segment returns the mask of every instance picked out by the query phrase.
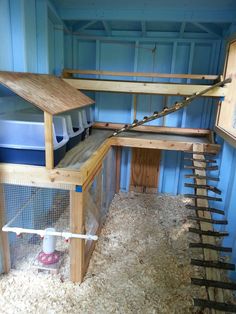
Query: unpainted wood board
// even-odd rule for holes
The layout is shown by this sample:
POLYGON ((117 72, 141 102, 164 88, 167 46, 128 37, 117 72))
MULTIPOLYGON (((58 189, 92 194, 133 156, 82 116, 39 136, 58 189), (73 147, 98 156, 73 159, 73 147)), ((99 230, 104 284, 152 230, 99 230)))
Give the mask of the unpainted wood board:
POLYGON ((159 169, 161 156, 161 151, 156 149, 155 149, 132 148, 131 177, 130 189, 139 192, 149 192, 156 193, 158 185, 159 169))
POLYGON ((41 74, 24 73, 12 72, 6 72, 0 71, 0 83, 8 88, 21 97, 28 101, 42 110, 54 115, 63 112, 73 109, 79 108, 94 103, 94 101, 62 80, 62 79, 51 75, 41 74))
MULTIPOLYGON (((182 84, 164 83, 142 82, 120 81, 105 80, 91 79, 64 79, 65 83, 66 82, 75 88, 80 90, 97 91, 109 92, 141 94, 166 95, 175 95, 190 96, 194 94, 202 91, 210 87, 209 85, 200 85, 182 84)), ((201 96, 204 97, 222 97, 226 95, 227 91, 227 86, 222 87, 216 87, 212 90, 201 96)))
MULTIPOLYGON (((210 136, 211 132, 211 131, 207 129, 187 128, 183 128, 169 127, 157 126, 143 125, 134 128, 130 131, 147 132, 152 133, 171 134, 175 135, 192 136, 196 136, 200 137, 201 136, 206 137, 210 136)), ((101 129, 114 130, 120 129, 124 127, 125 125, 126 124, 116 123, 98 122, 94 122, 93 128, 101 129)))
MULTIPOLYGON (((81 283, 83 281, 85 270, 85 240, 81 239, 71 238, 70 241, 70 278, 72 282, 77 282, 81 283)), ((85 234, 85 214, 84 216, 86 197, 86 191, 79 193, 74 191, 70 191, 70 230, 72 233, 85 234)))
POLYGON ((69 77, 73 74, 94 75, 102 75, 117 76, 138 77, 148 77, 155 78, 153 77, 160 78, 174 78, 191 79, 210 80, 216 80, 220 76, 216 75, 195 74, 174 74, 164 73, 144 72, 121 72, 107 71, 99 70, 101 71, 93 70, 80 70, 68 69, 64 69, 63 73, 63 77, 69 77))

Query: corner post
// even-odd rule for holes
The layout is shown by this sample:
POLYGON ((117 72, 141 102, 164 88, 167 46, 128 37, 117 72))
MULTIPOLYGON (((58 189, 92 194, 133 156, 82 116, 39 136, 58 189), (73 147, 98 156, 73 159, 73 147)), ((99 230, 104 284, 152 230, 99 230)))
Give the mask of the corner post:
MULTIPOLYGON (((77 282, 82 283, 85 272, 85 240, 81 239, 71 238, 70 243, 70 277, 71 281, 77 283, 77 282)), ((85 216, 84 212, 85 204, 85 191, 81 190, 81 192, 74 191, 70 191, 70 230, 72 233, 76 233, 85 234, 85 216)))

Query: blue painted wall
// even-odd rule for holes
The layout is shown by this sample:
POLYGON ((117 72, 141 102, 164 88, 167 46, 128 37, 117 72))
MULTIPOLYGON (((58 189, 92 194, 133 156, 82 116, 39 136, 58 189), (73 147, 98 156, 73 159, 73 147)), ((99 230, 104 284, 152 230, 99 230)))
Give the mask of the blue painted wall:
MULTIPOLYGON (((0 0, 0 36, 1 40, 0 59, 0 70, 8 70, 10 71, 48 73, 59 74, 64 67, 64 34, 63 23, 58 16, 56 11, 49 1, 45 0, 0 0)), ((5 88, 0 85, 0 114, 25 108, 31 105, 5 88)), ((27 217, 20 216, 19 226, 35 227, 33 225, 37 220, 34 215, 36 214, 35 207, 30 208, 27 217)), ((22 187, 22 195, 18 186, 18 205, 23 204, 29 195, 35 189, 22 187)), ((6 204, 8 219, 13 214, 12 210, 17 209, 10 202, 9 191, 14 190, 14 186, 9 186, 5 194, 6 198, 6 204)), ((45 190, 43 198, 47 201, 43 205, 45 209, 50 208, 50 204, 53 200, 53 196, 51 190, 45 190)), ((1 249, 0 251, 0 273, 2 269, 1 249)), ((16 238, 13 234, 10 239, 11 241, 16 238)))
MULTIPOLYGON (((150 39, 147 41, 141 38, 134 40, 136 41, 129 40, 128 33, 123 32, 124 40, 120 38, 111 40, 111 39, 100 38, 99 31, 97 37, 95 36, 96 32, 93 30, 93 40, 75 35, 72 38, 66 35, 65 46, 65 50, 69 48, 68 45, 72 44, 72 48, 65 56, 65 64, 75 69, 84 69, 124 71, 130 71, 171 73, 218 74, 218 66, 221 59, 221 47, 223 44, 221 40, 200 38, 195 39, 163 38, 150 39)), ((194 102, 185 110, 168 116, 163 119, 157 120, 148 124, 157 125, 180 127, 213 128, 216 109, 216 101, 209 99, 199 99, 194 102)), ((95 93, 94 98, 96 102, 95 109, 95 120, 123 123, 129 123, 133 121, 133 96, 128 94, 110 93, 95 93)), ((183 183, 183 176, 185 172, 183 168, 181 153, 167 151, 162 153, 161 168, 159 182, 159 192, 176 194, 184 192, 183 183), (174 175, 175 180, 172 179, 174 175)), ((160 111, 164 106, 173 104, 179 97, 170 97, 142 95, 137 95, 137 118, 139 119, 156 111, 160 111)), ((131 150, 127 149, 123 149, 122 157, 121 176, 121 189, 127 191, 129 187, 129 179, 131 154, 131 150)), ((168 82, 168 79, 158 79, 144 78, 143 81, 161 81, 168 82)), ((186 80, 174 79, 170 82, 186 82, 186 80)), ((103 75, 98 76, 105 79, 115 78, 103 75)), ((118 77, 114 79, 128 79, 123 77, 118 77)), ((127 78, 132 80, 136 78, 127 78)))

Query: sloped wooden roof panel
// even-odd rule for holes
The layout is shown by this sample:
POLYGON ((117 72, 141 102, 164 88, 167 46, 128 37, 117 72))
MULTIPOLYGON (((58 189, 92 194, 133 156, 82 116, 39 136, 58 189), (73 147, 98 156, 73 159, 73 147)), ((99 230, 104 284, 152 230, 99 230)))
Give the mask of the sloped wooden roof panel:
POLYGON ((80 108, 95 102, 90 98, 65 82, 61 79, 52 75, 26 73, 12 72, 0 71, 0 83, 8 88, 14 92, 18 95, 36 106, 42 110, 54 115, 60 113, 73 109, 80 108))

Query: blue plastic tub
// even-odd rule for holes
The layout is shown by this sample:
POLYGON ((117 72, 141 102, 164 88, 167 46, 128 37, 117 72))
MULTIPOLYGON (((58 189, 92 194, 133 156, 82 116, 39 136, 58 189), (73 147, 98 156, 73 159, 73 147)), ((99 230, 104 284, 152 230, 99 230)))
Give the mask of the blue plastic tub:
MULTIPOLYGON (((23 119, 23 116, 19 114, 14 116, 14 120, 9 116, 1 116, 0 123, 0 162, 7 163, 13 163, 45 166, 45 145, 44 122, 30 121, 30 117, 23 119)), ((57 117, 53 122, 53 133, 54 155, 54 165, 57 165, 64 156, 66 152, 66 145, 69 139, 66 129, 65 118, 57 117), (62 134, 56 134, 56 130, 62 134)), ((40 118, 34 117, 35 120, 40 120, 40 118)))

